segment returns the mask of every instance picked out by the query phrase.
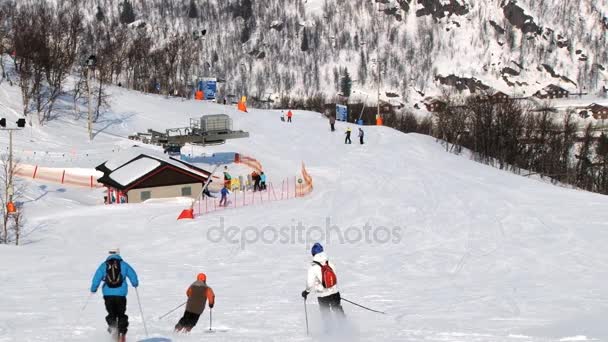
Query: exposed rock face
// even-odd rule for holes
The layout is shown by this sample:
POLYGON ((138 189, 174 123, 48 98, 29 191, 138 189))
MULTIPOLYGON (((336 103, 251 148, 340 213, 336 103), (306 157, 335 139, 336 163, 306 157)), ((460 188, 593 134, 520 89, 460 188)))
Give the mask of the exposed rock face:
POLYGON ((499 34, 503 35, 506 31, 494 21, 492 20, 489 21, 492 26, 496 31, 499 34))
POLYGON ((415 13, 418 17, 430 15, 435 19, 439 19, 443 18, 447 16, 458 15, 464 15, 470 12, 469 11, 468 6, 461 0, 449 0, 449 3, 445 4, 440 0, 418 0, 418 4, 424 6, 415 13))
POLYGON ((510 1, 505 5, 503 7, 503 12, 507 20, 514 26, 520 29, 524 33, 532 33, 537 35, 542 33, 542 28, 537 25, 534 21, 534 18, 526 14, 522 8, 518 6, 515 1, 510 1))
POLYGON ((434 78, 438 81, 443 85, 451 86, 455 88, 459 91, 469 90, 472 93, 476 93, 479 89, 481 91, 490 89, 490 87, 484 84, 480 81, 473 77, 471 78, 467 78, 459 77, 455 75, 441 76, 443 75, 438 75, 434 78))

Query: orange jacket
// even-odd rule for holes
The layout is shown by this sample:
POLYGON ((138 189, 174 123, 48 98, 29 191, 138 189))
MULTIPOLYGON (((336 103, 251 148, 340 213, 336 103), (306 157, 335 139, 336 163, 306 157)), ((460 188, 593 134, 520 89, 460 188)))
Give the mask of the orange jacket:
POLYGON ((290 111, 288 111, 287 116, 289 118, 293 116, 293 113, 290 111))
MULTIPOLYGON (((206 287, 205 296, 208 303, 211 308, 214 306, 215 302, 215 296, 214 292, 211 287, 206 287)), ((192 287, 189 287, 186 293, 188 298, 190 298, 192 295, 192 287)))

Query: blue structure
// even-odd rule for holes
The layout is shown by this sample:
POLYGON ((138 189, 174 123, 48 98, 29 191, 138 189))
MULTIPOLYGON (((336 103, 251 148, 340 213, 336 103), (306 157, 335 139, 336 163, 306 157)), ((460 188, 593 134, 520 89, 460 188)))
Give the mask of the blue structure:
POLYGON ((180 159, 187 162, 192 163, 218 164, 229 164, 234 162, 235 158, 235 152, 221 152, 219 153, 215 153, 210 156, 192 156, 181 154, 180 159))
POLYGON ((347 121, 348 119, 348 110, 347 106, 343 105, 336 105, 336 120, 341 121, 347 121))
POLYGON ((199 80, 198 86, 198 90, 203 91, 205 100, 214 100, 216 99, 217 87, 217 80, 214 78, 207 78, 200 81, 199 80))

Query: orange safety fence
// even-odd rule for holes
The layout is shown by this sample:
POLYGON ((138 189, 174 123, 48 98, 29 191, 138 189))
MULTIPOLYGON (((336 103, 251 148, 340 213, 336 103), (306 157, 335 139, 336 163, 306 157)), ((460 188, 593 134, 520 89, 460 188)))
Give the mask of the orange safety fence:
POLYGON ((312 178, 305 168, 305 165, 302 161, 302 179, 298 180, 298 186, 297 197, 301 197, 305 196, 309 194, 313 191, 313 182, 312 178))
POLYGON ((268 182, 265 189, 254 191, 247 189, 243 191, 234 191, 229 194, 225 205, 220 205, 220 198, 214 197, 203 196, 194 201, 191 207, 183 211, 177 219, 192 218, 218 211, 257 205, 261 205, 272 202, 281 201, 304 197, 312 192, 313 188, 313 182, 312 178, 306 169, 304 163, 302 163, 302 177, 289 177, 276 184, 268 182))
POLYGON ((98 171, 92 170, 86 174, 86 172, 82 172, 76 173, 68 169, 41 167, 37 165, 18 164, 15 171, 15 176, 23 178, 29 178, 40 181, 81 187, 96 188, 100 188, 104 186, 96 181, 101 175, 98 171))
POLYGON ((242 155, 237 153, 236 155, 235 153, 235 163, 240 164, 246 165, 254 170, 258 173, 261 173, 263 170, 262 164, 257 160, 254 158, 242 155))

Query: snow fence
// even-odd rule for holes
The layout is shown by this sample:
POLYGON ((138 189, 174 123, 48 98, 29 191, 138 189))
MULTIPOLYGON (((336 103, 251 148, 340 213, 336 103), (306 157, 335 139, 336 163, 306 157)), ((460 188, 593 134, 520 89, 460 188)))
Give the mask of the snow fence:
POLYGON ((280 183, 276 183, 270 182, 266 184, 266 189, 258 191, 254 191, 251 189, 240 190, 231 192, 227 199, 227 205, 223 206, 220 205, 220 198, 210 197, 203 195, 194 201, 190 209, 186 209, 179 215, 178 219, 191 218, 219 211, 257 205, 263 205, 267 203, 287 200, 304 197, 310 194, 313 190, 313 180, 306 168, 304 163, 302 163, 301 170, 301 177, 296 176, 286 178, 280 183))
POLYGON ((104 186, 96 181, 101 177, 103 173, 90 169, 66 169, 46 167, 41 167, 37 165, 21 164, 17 164, 15 171, 15 176, 23 178, 29 178, 35 180, 72 186, 92 188, 100 188, 104 186))

